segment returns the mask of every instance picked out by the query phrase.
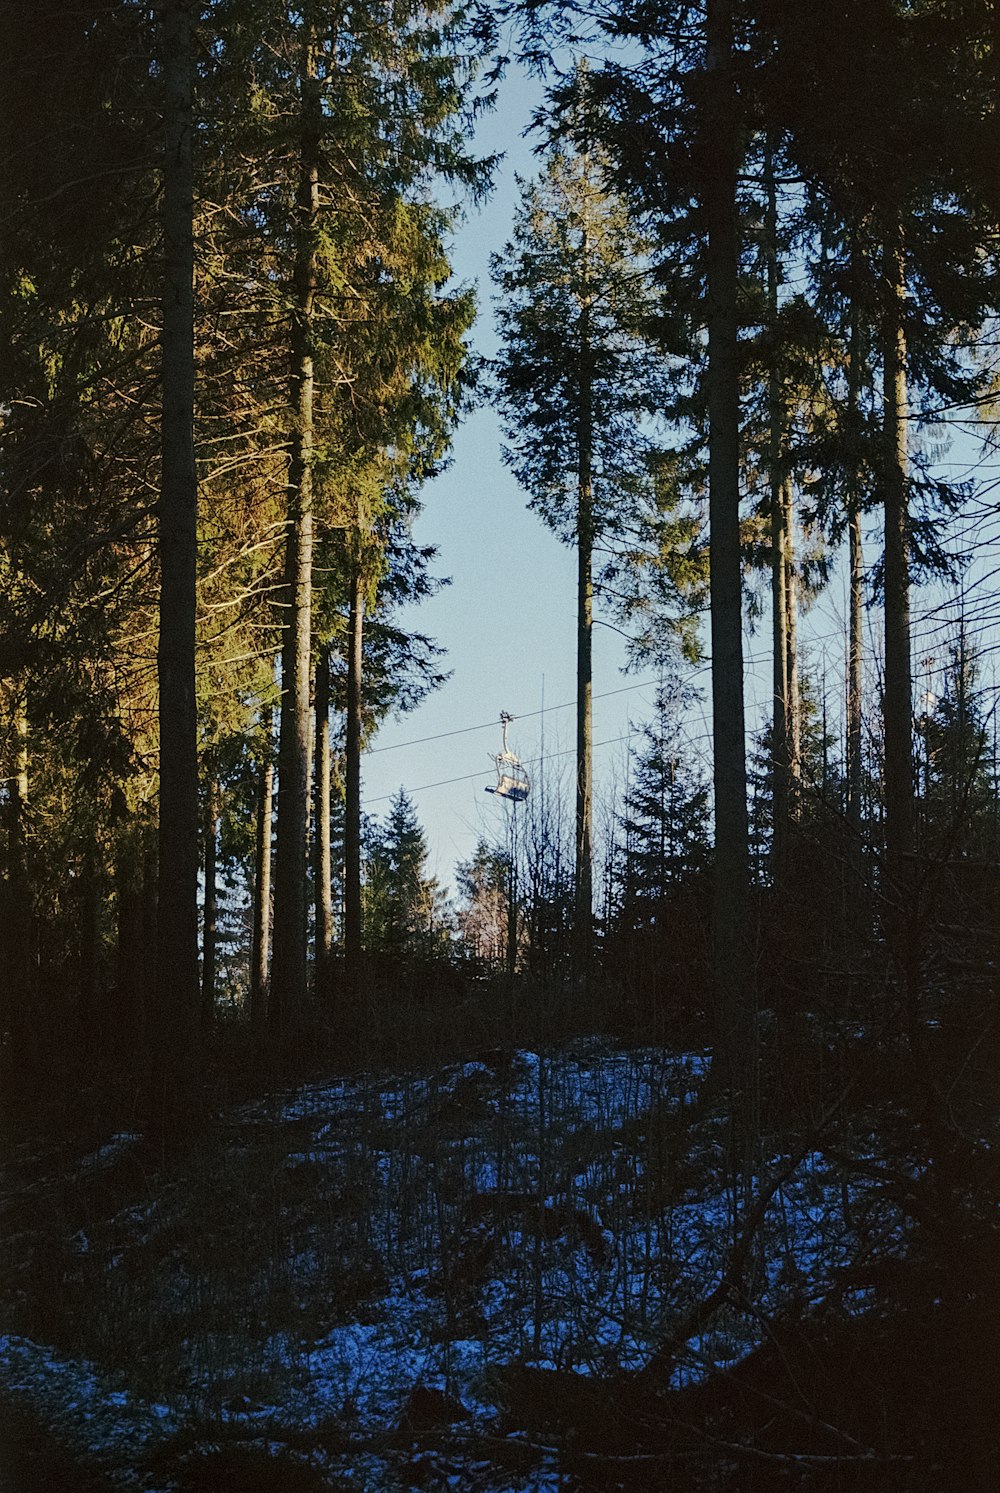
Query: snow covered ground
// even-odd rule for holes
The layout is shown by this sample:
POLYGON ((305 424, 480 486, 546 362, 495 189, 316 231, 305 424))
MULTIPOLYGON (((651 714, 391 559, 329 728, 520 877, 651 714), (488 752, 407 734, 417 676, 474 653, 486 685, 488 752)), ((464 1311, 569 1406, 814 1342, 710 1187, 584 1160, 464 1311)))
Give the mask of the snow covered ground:
MULTIPOLYGON (((504 1421, 502 1369, 511 1364, 555 1367, 585 1375, 639 1369, 691 1304, 710 1292, 725 1265, 734 1237, 734 1203, 725 1181, 725 1126, 696 1102, 707 1060, 650 1049, 622 1051, 590 1039, 553 1053, 495 1052, 430 1073, 342 1078, 276 1095, 225 1115, 213 1150, 195 1169, 151 1180, 147 1196, 128 1197, 110 1217, 66 1218, 55 1279, 65 1302, 51 1318, 57 1340, 43 1344, 28 1333, 38 1236, 15 1244, 8 1281, 10 1319, 18 1330, 0 1340, 1 1403, 28 1408, 50 1435, 120 1486, 167 1490, 189 1486, 193 1465, 235 1446, 272 1462, 279 1491, 279 1460, 325 1487, 417 1487, 412 1439, 433 1431, 451 1439, 435 1449, 431 1486, 494 1489, 557 1487, 544 1455, 523 1470, 482 1451, 503 1437, 516 1448, 518 1430, 504 1421)), ((810 1150, 775 1192, 749 1258, 753 1285, 744 1308, 726 1304, 677 1351, 672 1382, 679 1386, 741 1359, 760 1339, 763 1321, 791 1300, 804 1305, 836 1289, 840 1273, 876 1238, 883 1249, 898 1227, 892 1208, 875 1184, 846 1183, 817 1150, 810 1150)), ((82 1180, 127 1153, 133 1138, 121 1134, 74 1164, 82 1180)), ((771 1177, 788 1159, 773 1155, 762 1173, 771 1177)))

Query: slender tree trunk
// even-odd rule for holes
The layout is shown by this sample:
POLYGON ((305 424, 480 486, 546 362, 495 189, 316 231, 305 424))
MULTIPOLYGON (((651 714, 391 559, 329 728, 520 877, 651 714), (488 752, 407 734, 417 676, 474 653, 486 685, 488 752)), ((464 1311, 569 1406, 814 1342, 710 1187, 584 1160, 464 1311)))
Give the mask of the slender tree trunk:
POLYGON ((7 849, 4 907, 6 965, 0 1014, 10 1034, 8 1054, 15 1065, 22 1065, 35 1035, 32 1005, 33 901, 27 854, 29 815, 29 754, 27 714, 23 702, 18 702, 13 721, 15 739, 13 773, 10 779, 6 818, 7 849))
MULTIPOLYGON (((142 834, 140 910, 141 922, 141 978, 136 1018, 139 1036, 144 1042, 151 1025, 148 1013, 151 992, 156 989, 157 967, 156 962, 159 904, 159 861, 156 840, 144 823, 142 834)), ((194 1013, 194 1037, 198 1035, 198 1008, 194 1013)), ((196 998, 199 992, 196 984, 196 998)))
POLYGON ((859 450, 859 408, 862 373, 860 312, 856 307, 852 313, 849 354, 847 423, 850 441, 848 511, 849 560, 849 619, 847 701, 847 815, 852 837, 852 854, 856 868, 860 871, 862 818, 862 736, 863 634, 863 560, 860 495, 858 474, 859 450))
POLYGON ((330 653, 328 647, 321 647, 317 656, 315 686, 315 765, 314 769, 315 799, 314 830, 315 950, 317 991, 329 997, 333 932, 332 864, 331 847, 331 754, 329 713, 330 709, 330 653))
POLYGON ((81 867, 79 957, 79 1025, 81 1037, 85 1044, 90 1045, 96 1037, 99 982, 98 966, 99 962, 101 903, 101 886, 98 876, 98 860, 96 846, 89 843, 81 867))
MULTIPOLYGON (((581 359, 577 538, 578 560, 575 871, 577 978, 586 981, 591 953, 593 906, 593 790, 592 742, 592 650, 593 604, 592 559, 594 538, 593 527, 593 399, 590 338, 590 304, 586 293, 581 315, 581 359)), ((583 253, 588 252, 585 239, 583 253)))
MULTIPOLYGON (((708 0, 707 24, 710 112, 706 120, 711 165, 705 183, 708 356, 710 571, 715 827, 715 873, 712 926, 714 995, 718 1050, 733 1089, 747 1097, 752 1075, 753 1054, 748 929, 749 856, 746 781, 741 592, 742 570, 739 501, 740 418, 738 383, 737 307, 738 249, 736 200, 737 132, 731 0, 708 0)), ((745 1104, 737 1100, 737 1108, 745 1115, 745 1104)))
POLYGON ((787 698, 787 733, 789 768, 789 823, 793 825, 799 816, 801 783, 801 708, 797 637, 798 611, 798 585, 795 567, 795 523, 792 482, 789 477, 782 486, 786 618, 785 623, 787 698))
POLYGON ((251 964, 250 1011, 252 1024, 259 1026, 265 1016, 268 991, 271 917, 271 863, 273 800, 272 711, 267 706, 262 714, 262 732, 265 754, 259 768, 256 835, 252 949, 251 964))
POLYGON ((197 532, 197 488, 194 453, 193 132, 193 4, 185 0, 165 0, 162 11, 161 38, 165 136, 162 216, 164 239, 162 362, 162 462, 159 519, 160 593, 158 659, 160 759, 158 855, 157 984, 151 1035, 151 1085, 148 1123, 151 1136, 162 1147, 178 1136, 191 1119, 198 1004, 198 784, 195 658, 197 532))
POLYGON ((790 805, 791 751, 790 732, 790 702, 788 672, 787 534, 785 492, 785 443, 786 415, 777 345, 779 271, 777 241, 777 198, 772 150, 769 143, 765 163, 767 202, 765 232, 766 236, 768 309, 772 343, 768 394, 770 435, 769 439, 771 550, 772 650, 772 810, 773 826, 771 872, 774 885, 781 888, 786 876, 790 805))
POLYGON ((14 724, 16 744, 14 771, 10 797, 10 832, 12 852, 11 861, 21 879, 26 878, 25 855, 29 806, 29 752, 27 711, 22 703, 17 706, 14 724))
POLYGON ((220 809, 218 784, 213 779, 208 786, 205 820, 202 964, 202 1024, 207 1029, 213 1021, 216 997, 217 933, 218 906, 217 885, 217 856, 220 809))
POLYGON ((127 829, 120 839, 117 851, 114 880, 116 921, 115 1005, 112 1014, 116 1030, 120 1032, 123 1028, 134 1029, 134 1014, 138 999, 141 940, 141 919, 138 856, 131 833, 127 829))
POLYGON ((883 398, 885 555, 884 562, 885 608, 885 674, 884 699, 886 846, 889 875, 898 881, 902 875, 906 856, 913 848, 913 818, 912 693, 909 600, 909 566, 907 482, 908 470, 906 344, 904 321, 905 274, 902 235, 897 222, 887 239, 884 252, 883 398))
POLYGON ((312 467, 313 463, 314 374, 312 344, 313 307, 317 281, 316 228, 319 204, 319 137, 321 126, 321 102, 312 25, 302 22, 300 170, 292 350, 294 425, 290 465, 285 574, 286 612, 283 641, 273 945, 269 1021, 272 1031, 282 1031, 305 1004, 307 980, 307 912, 306 877, 309 818, 310 755, 311 591, 313 535, 312 467))
POLYGON ((347 991, 356 998, 360 990, 362 951, 361 841, 362 662, 363 658, 364 600, 360 556, 355 561, 351 577, 348 641, 346 707, 344 870, 345 894, 345 973, 347 991))

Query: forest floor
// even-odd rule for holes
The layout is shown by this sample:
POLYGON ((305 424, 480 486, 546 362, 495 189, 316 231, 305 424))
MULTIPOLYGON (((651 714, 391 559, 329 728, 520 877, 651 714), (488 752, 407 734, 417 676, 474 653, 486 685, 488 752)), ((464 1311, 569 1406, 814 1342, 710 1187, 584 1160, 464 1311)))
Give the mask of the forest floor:
MULTIPOLYGON (((129 1131, 68 1159, 19 1141, 3 1176, 0 1401, 6 1432, 0 1493, 143 1488, 145 1492, 434 1488, 494 1492, 592 1486, 641 1488, 922 1487, 886 1406, 885 1359, 899 1355, 899 1338, 861 1349, 852 1334, 881 1313, 880 1282, 906 1268, 906 1212, 896 1165, 890 1176, 857 1133, 850 1170, 819 1131, 764 1138, 754 1207, 736 1208, 729 1170, 729 1132, 706 1088, 707 1057, 584 1039, 550 1051, 493 1051, 427 1072, 352 1075, 295 1087, 229 1108, 191 1158, 161 1170, 129 1131), (836 1420, 810 1366, 826 1355, 854 1385, 836 1420), (753 1363, 755 1410, 748 1416, 739 1385, 753 1363)), ((914 1155, 902 1167, 918 1187, 922 1162, 914 1155)))

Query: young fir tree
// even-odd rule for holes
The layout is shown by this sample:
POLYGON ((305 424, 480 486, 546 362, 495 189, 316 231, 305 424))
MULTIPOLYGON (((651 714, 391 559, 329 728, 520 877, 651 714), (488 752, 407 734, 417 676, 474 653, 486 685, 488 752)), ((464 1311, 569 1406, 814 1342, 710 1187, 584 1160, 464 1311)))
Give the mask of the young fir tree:
POLYGON ((631 928, 663 924, 671 894, 702 876, 710 863, 710 793, 708 785, 687 758, 675 708, 662 696, 657 721, 641 728, 641 745, 633 751, 620 825, 624 835, 624 852, 620 872, 621 915, 631 928))
POLYGON ((921 712, 917 718, 917 775, 921 854, 932 859, 995 861, 997 848, 998 790, 993 723, 986 718, 979 676, 980 665, 962 630, 948 651, 940 696, 926 691, 921 712))
POLYGON ((430 957, 443 951, 447 943, 449 928, 446 900, 435 878, 427 876, 427 842, 412 802, 401 787, 392 802, 385 824, 376 829, 368 858, 364 891, 365 928, 367 948, 395 959, 430 957))

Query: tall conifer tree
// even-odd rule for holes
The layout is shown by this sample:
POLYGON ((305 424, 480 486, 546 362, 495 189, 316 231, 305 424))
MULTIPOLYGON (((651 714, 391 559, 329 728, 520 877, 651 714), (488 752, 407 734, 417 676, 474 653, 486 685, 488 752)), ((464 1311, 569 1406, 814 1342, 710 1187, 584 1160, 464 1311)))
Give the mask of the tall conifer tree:
POLYGON ((162 12, 162 82, 164 97, 163 212, 164 265, 162 349, 162 466, 159 517, 160 592, 158 665, 160 758, 159 789, 159 861, 157 919, 157 983, 152 1048, 154 1075, 150 1121, 160 1139, 169 1139, 186 1121, 198 1008, 198 785, 195 659, 197 541, 197 490, 194 449, 195 354, 194 341, 194 171, 193 167, 194 7, 190 0, 167 0, 162 12))
POLYGON ((591 702, 594 548, 627 550, 653 486, 652 422, 662 406, 664 370, 647 334, 655 304, 648 273, 648 243, 630 221, 625 205, 609 188, 607 153, 593 141, 585 74, 578 72, 571 143, 550 149, 543 177, 535 184, 524 184, 513 240, 492 263, 503 349, 494 366, 508 444, 504 455, 530 496, 530 505, 577 554, 577 707, 575 868, 577 947, 585 970, 592 918, 593 794, 591 702))

